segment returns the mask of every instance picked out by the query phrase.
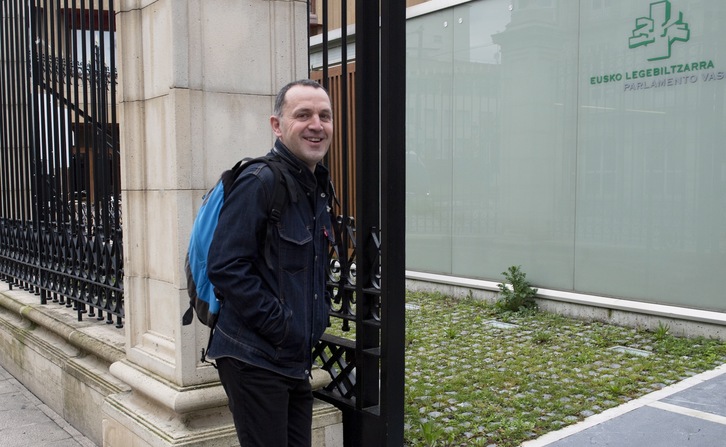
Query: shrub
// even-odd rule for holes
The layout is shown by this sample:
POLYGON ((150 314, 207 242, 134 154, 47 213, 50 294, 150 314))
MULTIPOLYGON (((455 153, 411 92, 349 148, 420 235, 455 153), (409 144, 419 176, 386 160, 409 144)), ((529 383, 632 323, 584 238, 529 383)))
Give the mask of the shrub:
POLYGON ((521 266, 511 266, 507 271, 502 272, 507 282, 498 284, 500 290, 500 294, 496 306, 498 310, 503 311, 517 312, 524 309, 532 309, 536 308, 534 297, 537 292, 537 288, 532 288, 526 280, 526 274, 521 270, 521 266))

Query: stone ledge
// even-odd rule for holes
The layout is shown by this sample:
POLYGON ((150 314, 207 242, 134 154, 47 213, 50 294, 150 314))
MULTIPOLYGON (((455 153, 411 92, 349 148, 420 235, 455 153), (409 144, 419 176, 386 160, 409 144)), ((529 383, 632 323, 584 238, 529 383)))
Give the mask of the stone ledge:
POLYGON ((124 332, 109 336, 110 331, 119 329, 106 327, 104 323, 74 321, 75 314, 54 304, 42 305, 36 302, 39 298, 22 290, 9 291, 6 286, 0 290, 0 357, 3 367, 45 404, 77 430, 98 445, 102 444, 102 429, 103 423, 100 405, 108 395, 128 391, 129 387, 112 376, 108 370, 110 361, 124 355, 118 345, 103 340, 115 338, 122 345, 124 332), (99 330, 106 330, 106 335, 98 339, 91 334, 99 330), (101 327, 91 327, 100 323, 101 327))
POLYGON ((47 329, 78 349, 92 353, 110 364, 125 357, 125 333, 123 328, 117 328, 92 319, 77 321, 75 313, 68 308, 54 303, 40 304, 38 297, 23 290, 9 290, 7 284, 3 283, 0 289, 0 307, 20 318, 47 329))

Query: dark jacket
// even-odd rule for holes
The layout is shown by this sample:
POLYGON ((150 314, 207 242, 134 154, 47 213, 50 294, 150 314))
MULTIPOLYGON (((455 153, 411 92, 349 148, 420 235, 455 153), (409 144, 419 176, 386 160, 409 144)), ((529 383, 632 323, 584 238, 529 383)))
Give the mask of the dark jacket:
POLYGON ((329 171, 319 163, 314 174, 277 141, 271 152, 281 156, 294 180, 298 196, 296 202, 289 197, 278 225, 274 229, 269 251, 273 269, 269 269, 265 261, 263 243, 267 230, 267 212, 274 180, 273 172, 264 164, 254 164, 243 171, 236 180, 222 208, 208 257, 208 277, 223 299, 208 355, 211 359, 229 357, 294 378, 304 378, 309 375, 312 362, 311 351, 327 327, 330 302, 325 290, 328 249, 332 236, 329 207, 329 171))

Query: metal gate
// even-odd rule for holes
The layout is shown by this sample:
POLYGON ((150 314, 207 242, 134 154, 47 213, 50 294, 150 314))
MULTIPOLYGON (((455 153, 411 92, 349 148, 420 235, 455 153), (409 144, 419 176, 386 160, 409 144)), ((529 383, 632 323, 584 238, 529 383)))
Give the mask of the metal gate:
POLYGON ((119 135, 116 114, 115 21, 113 1, 57 0, 0 0, 3 22, 0 32, 0 58, 3 62, 0 74, 0 193, 2 197, 0 212, 0 277, 11 285, 39 294, 41 303, 52 301, 74 309, 80 321, 84 315, 123 327, 123 264, 121 224, 119 135))
POLYGON ((405 0, 355 3, 355 65, 348 64, 345 29, 348 15, 346 0, 318 0, 321 4, 323 61, 320 73, 314 73, 330 91, 335 115, 336 135, 329 165, 343 172, 335 172, 336 188, 341 201, 336 230, 337 245, 333 248, 328 288, 333 299, 332 324, 342 327, 344 332, 354 328, 355 337, 341 337, 326 334, 315 349, 314 357, 333 379, 330 385, 316 392, 317 397, 332 403, 343 411, 345 446, 403 446, 405 296, 405 0), (329 10, 340 13, 343 45, 334 50, 329 47, 328 32, 329 10), (340 62, 332 68, 328 55, 340 51, 340 62), (350 76, 348 71, 354 66, 356 76, 350 76))

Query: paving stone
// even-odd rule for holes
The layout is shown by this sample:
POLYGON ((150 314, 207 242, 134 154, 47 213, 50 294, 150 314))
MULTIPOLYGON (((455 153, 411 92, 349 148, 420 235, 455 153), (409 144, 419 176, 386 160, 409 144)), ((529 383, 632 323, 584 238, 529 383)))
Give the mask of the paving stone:
MULTIPOLYGON (((662 400, 663 402, 726 417, 726 373, 714 378, 672 395, 662 400)), ((726 438, 723 443, 726 447, 726 438)))
POLYGON ((47 419, 43 422, 39 423, 32 423, 14 427, 2 429, 0 432, 3 446, 24 447, 36 447, 40 445, 56 445, 62 441, 73 440, 70 435, 53 422, 47 419))
POLYGON ((97 447, 93 443, 74 429, 56 413, 44 404, 3 368, 0 366, 0 447, 97 447))
POLYGON ((580 447, 584 446, 593 447, 643 447, 647 446, 670 447, 713 447, 726 445, 726 425, 720 424, 651 407, 642 407, 555 442, 548 444, 548 447, 580 447))

